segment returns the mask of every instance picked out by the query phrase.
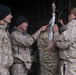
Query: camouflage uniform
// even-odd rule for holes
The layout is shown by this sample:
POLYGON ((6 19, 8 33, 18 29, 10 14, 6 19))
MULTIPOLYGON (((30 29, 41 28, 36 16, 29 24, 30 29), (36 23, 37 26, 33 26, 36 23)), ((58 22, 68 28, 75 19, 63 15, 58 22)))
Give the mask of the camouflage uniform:
POLYGON ((9 71, 9 67, 12 65, 13 61, 12 53, 10 40, 9 33, 5 31, 6 25, 0 25, 0 75, 10 75, 8 69, 9 71))
POLYGON ((57 32, 54 33, 54 41, 57 46, 60 50, 59 51, 60 65, 60 75, 76 75, 76 20, 71 20, 71 21, 67 23, 67 30, 64 31, 60 34, 57 32))
POLYGON ((15 75, 27 75, 27 68, 29 71, 32 63, 30 62, 32 62, 30 54, 30 46, 33 44, 40 34, 40 31, 37 31, 35 34, 31 35, 27 34, 25 31, 21 30, 19 30, 15 27, 12 33, 11 34, 11 38, 13 51, 14 53, 13 52, 14 59, 14 63, 12 67, 12 74, 15 75))
POLYGON ((58 67, 59 64, 58 51, 57 49, 56 51, 54 46, 51 48, 50 49, 48 42, 49 44, 48 35, 48 31, 46 31, 42 33, 38 39, 38 44, 37 42, 38 46, 39 54, 40 59, 41 71, 40 75, 58 75, 58 70, 59 72, 58 68, 59 66, 58 67))

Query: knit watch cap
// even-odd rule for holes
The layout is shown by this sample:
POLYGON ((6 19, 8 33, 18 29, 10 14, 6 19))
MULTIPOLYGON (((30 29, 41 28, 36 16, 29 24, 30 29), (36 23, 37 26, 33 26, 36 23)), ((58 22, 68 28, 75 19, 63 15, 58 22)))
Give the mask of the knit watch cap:
POLYGON ((11 11, 9 7, 4 5, 0 4, 0 20, 4 19, 7 15, 11 13, 11 11))
POLYGON ((18 16, 14 23, 15 23, 15 25, 16 27, 23 23, 24 23, 28 22, 27 18, 21 15, 19 16, 18 16))

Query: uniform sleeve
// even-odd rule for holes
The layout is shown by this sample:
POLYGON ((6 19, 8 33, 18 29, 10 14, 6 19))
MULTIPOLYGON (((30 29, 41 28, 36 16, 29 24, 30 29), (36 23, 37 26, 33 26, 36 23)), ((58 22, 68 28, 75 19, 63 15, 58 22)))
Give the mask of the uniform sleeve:
POLYGON ((40 28, 39 30, 32 35, 32 37, 35 39, 33 40, 37 40, 42 32, 41 32, 40 28))
POLYGON ((12 43, 13 41, 17 44, 23 46, 29 46, 33 44, 34 42, 34 40, 32 36, 30 35, 17 34, 15 31, 11 36, 12 43))
POLYGON ((0 30, 0 67, 2 64, 2 32, 0 30))
POLYGON ((55 44, 58 48, 63 49, 67 48, 71 45, 73 44, 76 39, 76 25, 74 25, 74 26, 70 24, 69 26, 70 26, 68 29, 63 32, 61 33, 63 34, 59 34, 59 32, 54 33, 54 40, 55 44))

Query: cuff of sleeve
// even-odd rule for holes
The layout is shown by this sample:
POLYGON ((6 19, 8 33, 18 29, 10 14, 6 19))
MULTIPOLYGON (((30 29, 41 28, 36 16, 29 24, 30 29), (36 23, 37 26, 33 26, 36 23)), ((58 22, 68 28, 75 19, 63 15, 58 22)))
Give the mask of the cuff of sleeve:
POLYGON ((32 37, 35 43, 35 40, 33 36, 32 37))
POLYGON ((54 35, 60 34, 59 33, 59 32, 55 32, 54 35))

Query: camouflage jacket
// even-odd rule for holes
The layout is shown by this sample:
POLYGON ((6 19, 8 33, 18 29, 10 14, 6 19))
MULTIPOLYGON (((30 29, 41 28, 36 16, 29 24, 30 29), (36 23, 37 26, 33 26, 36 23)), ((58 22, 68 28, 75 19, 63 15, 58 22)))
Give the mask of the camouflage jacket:
POLYGON ((12 48, 14 52, 13 56, 20 59, 21 60, 25 63, 27 69, 30 69, 31 65, 31 60, 30 51, 30 47, 35 41, 38 37, 40 33, 40 31, 39 31, 32 35, 30 35, 25 32, 21 30, 19 30, 15 27, 14 26, 14 30, 11 34, 11 36, 12 48))
POLYGON ((4 68, 8 67, 7 68, 12 65, 13 61, 12 51, 11 46, 10 38, 9 33, 5 31, 6 25, 0 25, 0 69, 2 67, 6 67, 4 68))
POLYGON ((59 57, 62 59, 72 62, 76 62, 76 20, 74 20, 76 19, 72 20, 69 22, 68 22, 67 26, 67 30, 63 31, 60 35, 59 32, 55 32, 54 35, 54 41, 56 46, 60 49, 59 52, 59 57))

